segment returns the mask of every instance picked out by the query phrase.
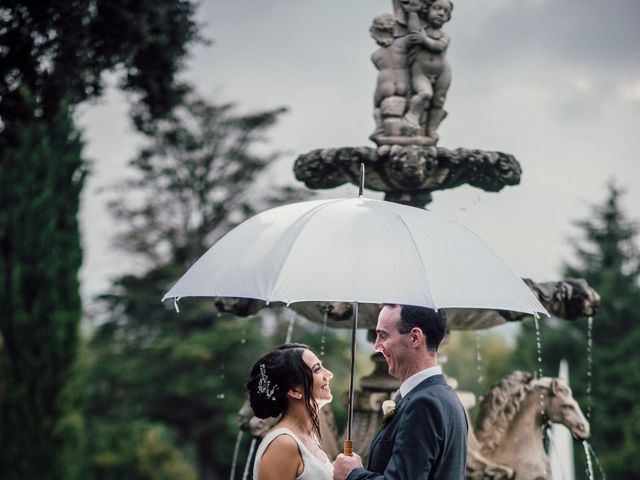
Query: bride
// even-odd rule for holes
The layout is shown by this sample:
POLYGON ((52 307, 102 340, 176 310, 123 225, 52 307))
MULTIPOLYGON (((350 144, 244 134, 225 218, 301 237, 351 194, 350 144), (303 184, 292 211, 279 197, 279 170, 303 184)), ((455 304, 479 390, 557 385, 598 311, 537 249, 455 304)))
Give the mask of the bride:
POLYGON ((333 476, 332 463, 320 444, 319 410, 333 399, 329 385, 333 374, 324 367, 316 355, 303 344, 285 344, 261 357, 253 366, 247 386, 251 407, 258 418, 280 417, 277 423, 266 433, 257 451, 254 464, 253 480, 331 480, 333 476))

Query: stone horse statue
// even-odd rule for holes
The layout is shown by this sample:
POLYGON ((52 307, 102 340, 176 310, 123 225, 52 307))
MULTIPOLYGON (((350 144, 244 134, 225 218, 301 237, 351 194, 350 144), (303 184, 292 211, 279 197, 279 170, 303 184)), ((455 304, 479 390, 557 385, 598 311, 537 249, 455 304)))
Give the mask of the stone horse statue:
POLYGON ((484 398, 480 404, 473 444, 469 444, 470 456, 475 461, 469 462, 467 476, 471 479, 485 479, 510 478, 503 473, 512 472, 516 480, 552 480, 550 464, 544 445, 545 432, 552 422, 566 425, 576 440, 583 440, 589 437, 590 427, 578 404, 572 396, 571 390, 562 379, 549 377, 537 378, 529 372, 515 371, 498 382, 484 398))

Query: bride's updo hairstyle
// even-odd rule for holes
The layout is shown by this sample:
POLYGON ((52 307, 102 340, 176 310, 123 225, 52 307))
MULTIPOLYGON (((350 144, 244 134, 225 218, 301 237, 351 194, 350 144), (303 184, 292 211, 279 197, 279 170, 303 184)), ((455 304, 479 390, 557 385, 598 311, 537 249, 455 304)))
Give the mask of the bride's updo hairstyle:
POLYGON ((315 433, 319 436, 318 406, 312 395, 313 385, 313 373, 302 357, 303 352, 308 349, 307 345, 293 343, 283 345, 259 358, 252 368, 247 386, 250 404, 256 416, 263 419, 271 417, 278 417, 287 411, 289 398, 287 394, 291 388, 301 388, 305 405, 313 424, 315 433))

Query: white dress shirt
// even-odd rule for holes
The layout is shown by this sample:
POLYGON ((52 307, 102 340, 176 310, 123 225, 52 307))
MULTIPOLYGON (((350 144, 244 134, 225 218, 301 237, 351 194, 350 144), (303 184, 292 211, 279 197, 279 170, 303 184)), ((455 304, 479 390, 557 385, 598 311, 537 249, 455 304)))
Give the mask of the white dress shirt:
POLYGON ((437 365, 432 367, 422 370, 416 373, 405 380, 401 385, 399 389, 401 396, 404 397, 414 388, 423 381, 430 377, 438 374, 442 374, 442 370, 441 366, 437 365))

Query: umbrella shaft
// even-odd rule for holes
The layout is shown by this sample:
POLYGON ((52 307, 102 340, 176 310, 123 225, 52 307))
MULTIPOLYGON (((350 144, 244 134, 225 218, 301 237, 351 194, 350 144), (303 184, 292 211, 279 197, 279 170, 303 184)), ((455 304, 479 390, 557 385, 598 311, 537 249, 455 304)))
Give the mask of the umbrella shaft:
POLYGON ((348 416, 347 435, 347 439, 351 440, 352 436, 353 410, 354 385, 355 369, 355 356, 356 338, 358 314, 358 301, 353 302, 353 319, 352 326, 351 349, 351 357, 350 378, 348 404, 348 416))

